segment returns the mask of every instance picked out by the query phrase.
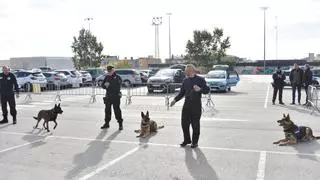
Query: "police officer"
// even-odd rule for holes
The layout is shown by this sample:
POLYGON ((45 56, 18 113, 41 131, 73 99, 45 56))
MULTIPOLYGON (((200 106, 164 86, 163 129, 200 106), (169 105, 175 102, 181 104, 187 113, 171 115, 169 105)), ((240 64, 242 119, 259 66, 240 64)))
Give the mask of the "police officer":
POLYGON ((100 128, 103 129, 110 128, 109 123, 111 119, 111 104, 113 107, 114 113, 118 123, 119 123, 119 130, 123 130, 123 124, 122 113, 120 108, 121 94, 121 90, 122 80, 120 76, 116 74, 113 66, 107 66, 107 71, 108 73, 105 78, 102 84, 102 88, 107 90, 106 91, 106 97, 104 97, 105 111, 105 124, 100 128))
POLYGON ((17 99, 19 96, 19 89, 15 75, 10 72, 9 67, 5 66, 3 66, 2 72, 0 75, 0 89, 1 103, 3 115, 3 119, 4 120, 0 121, 0 124, 3 124, 8 123, 8 117, 7 103, 9 103, 10 109, 10 114, 12 115, 13 119, 13 124, 16 124, 17 120, 17 116, 16 105, 14 94, 14 90, 15 88, 17 99))
POLYGON ((273 88, 274 88, 272 102, 274 106, 275 104, 275 102, 278 91, 279 91, 279 104, 284 105, 283 101, 282 100, 283 89, 284 85, 284 81, 286 77, 285 74, 283 74, 280 68, 281 67, 277 67, 276 72, 274 73, 272 77, 273 79, 273 84, 272 82, 273 88))
POLYGON ((196 68, 191 64, 187 64, 185 71, 187 78, 184 79, 179 93, 174 99, 169 106, 172 106, 184 97, 185 97, 185 100, 182 111, 181 122, 184 137, 184 141, 179 145, 182 147, 186 146, 187 144, 191 144, 191 148, 195 148, 198 147, 198 143, 200 132, 200 120, 202 111, 201 94, 208 94, 210 90, 206 83, 205 79, 197 75, 196 74, 196 68), (192 141, 191 141, 189 129, 191 123, 193 131, 192 136, 192 141))
POLYGON ((304 70, 303 78, 303 82, 306 94, 306 100, 305 105, 309 104, 308 103, 308 97, 309 99, 308 93, 308 89, 309 85, 312 85, 313 79, 313 74, 311 70, 310 71, 310 67, 309 64, 306 64, 304 70))

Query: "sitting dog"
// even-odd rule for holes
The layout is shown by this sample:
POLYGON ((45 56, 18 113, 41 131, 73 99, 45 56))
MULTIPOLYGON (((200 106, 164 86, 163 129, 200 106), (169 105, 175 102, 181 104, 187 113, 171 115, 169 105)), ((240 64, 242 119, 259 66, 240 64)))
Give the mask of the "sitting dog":
POLYGON ((289 114, 286 116, 284 113, 282 119, 277 121, 279 124, 279 126, 282 126, 285 134, 285 138, 275 142, 272 144, 279 144, 279 146, 292 145, 302 141, 308 141, 318 139, 320 139, 320 137, 316 137, 314 136, 311 128, 310 127, 302 126, 298 126, 291 121, 289 114))
POLYGON ((55 123, 54 130, 57 126, 57 122, 56 121, 58 114, 62 114, 63 112, 60 106, 60 104, 57 105, 59 106, 55 105, 53 109, 47 110, 40 110, 37 117, 32 117, 38 121, 35 127, 33 128, 37 128, 39 123, 42 120, 40 119, 44 119, 43 128, 44 128, 48 131, 46 132, 50 132, 49 127, 49 121, 53 121, 55 123))
POLYGON ((139 130, 135 130, 136 133, 140 133, 141 134, 135 137, 142 137, 144 138, 150 135, 150 133, 154 132, 156 133, 158 129, 164 128, 164 126, 157 126, 157 123, 149 118, 149 113, 147 110, 146 116, 142 111, 141 114, 142 119, 141 122, 141 129, 139 130))

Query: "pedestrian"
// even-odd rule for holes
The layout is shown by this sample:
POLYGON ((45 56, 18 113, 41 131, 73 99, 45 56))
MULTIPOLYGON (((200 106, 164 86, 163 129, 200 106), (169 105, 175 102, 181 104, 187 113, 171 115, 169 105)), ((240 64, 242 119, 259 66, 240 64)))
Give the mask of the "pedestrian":
POLYGON ((296 64, 295 62, 294 67, 291 71, 289 77, 290 77, 290 81, 292 88, 292 101, 291 105, 293 105, 295 104, 296 90, 298 91, 298 100, 299 106, 301 103, 301 89, 303 82, 303 70, 300 68, 299 67, 297 63, 296 64))
POLYGON ((306 94, 306 100, 305 105, 309 104, 308 103, 308 97, 309 99, 308 93, 308 89, 309 85, 312 85, 313 79, 313 74, 311 70, 310 71, 310 66, 307 64, 306 64, 304 69, 303 82, 306 94))
POLYGON ((185 69, 185 73, 187 77, 183 80, 181 89, 179 93, 170 104, 171 107, 185 96, 185 101, 182 109, 181 124, 183 132, 184 137, 184 141, 179 145, 182 147, 186 146, 187 144, 191 144, 191 148, 195 148, 198 147, 198 143, 200 132, 200 120, 202 111, 201 94, 208 94, 210 90, 206 83, 205 79, 201 77, 196 74, 196 68, 192 64, 188 64, 185 69), (192 141, 191 141, 189 129, 191 123, 193 131, 192 136, 192 141))
POLYGON ((273 79, 273 84, 272 82, 273 88, 274 88, 272 102, 274 106, 275 104, 275 102, 278 91, 279 93, 279 98, 278 96, 279 101, 279 104, 284 105, 284 104, 282 100, 283 89, 284 85, 284 81, 286 77, 284 73, 283 74, 280 68, 281 67, 277 67, 276 71, 273 75, 272 77, 273 79))
POLYGON ((107 66, 107 71, 108 73, 104 79, 102 86, 103 89, 106 89, 106 97, 102 98, 104 99, 105 109, 105 123, 101 128, 101 129, 105 129, 110 127, 109 123, 111 119, 111 106, 113 106, 115 117, 119 125, 119 130, 123 130, 123 124, 122 113, 120 108, 120 104, 121 98, 122 97, 121 90, 122 80, 120 76, 116 74, 116 73, 113 66, 107 66))
POLYGON ((16 93, 16 97, 19 98, 19 87, 17 83, 17 80, 14 74, 10 72, 10 70, 8 66, 3 66, 2 73, 0 73, 0 88, 1 104, 3 116, 3 120, 1 122, 0 120, 0 124, 3 124, 8 123, 8 116, 7 103, 9 104, 10 110, 10 114, 12 115, 13 119, 13 124, 17 124, 17 115, 15 97, 15 91, 16 93))

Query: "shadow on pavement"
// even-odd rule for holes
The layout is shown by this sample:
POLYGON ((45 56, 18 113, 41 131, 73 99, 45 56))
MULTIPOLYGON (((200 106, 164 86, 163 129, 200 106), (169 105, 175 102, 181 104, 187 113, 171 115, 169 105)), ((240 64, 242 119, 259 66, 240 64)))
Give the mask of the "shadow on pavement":
POLYGON ((190 174, 193 178, 195 180, 200 180, 204 179, 217 180, 219 179, 215 171, 210 165, 206 157, 199 147, 195 149, 195 150, 187 148, 185 148, 185 162, 187 167, 190 174), (193 155, 193 151, 194 151, 196 155, 196 159, 193 155))
POLYGON ((139 138, 139 143, 140 141, 139 145, 145 144, 143 146, 143 148, 148 148, 148 144, 147 144, 151 138, 157 134, 158 133, 150 133, 150 135, 149 136, 144 138, 142 137, 139 138))
MULTIPOLYGON (((78 154, 74 156, 74 158, 73 162, 75 166, 71 171, 69 171, 65 177, 65 179, 70 179, 75 178, 83 171, 97 165, 98 163, 102 161, 103 156, 108 148, 109 148, 110 142, 102 141, 102 139, 106 136, 107 132, 108 131, 104 130, 100 132, 96 138, 98 140, 92 141, 88 144, 90 146, 85 150, 87 151, 78 154)), ((105 140, 110 141, 116 138, 120 131, 117 131, 113 133, 105 140)))
POLYGON ((32 146, 29 148, 33 148, 41 146, 47 143, 44 139, 53 134, 51 133, 47 133, 47 131, 42 131, 42 129, 34 129, 31 131, 26 133, 28 134, 24 136, 23 135, 22 139, 28 142, 33 144, 29 145, 32 146), (39 140, 38 142, 33 143, 32 142, 36 141, 39 140))
POLYGON ((315 156, 306 155, 302 155, 303 153, 308 154, 316 154, 317 150, 319 150, 320 148, 320 144, 318 142, 314 141, 309 141, 311 142, 302 142, 292 146, 298 153, 302 153, 297 155, 297 156, 302 159, 307 159, 315 161, 319 161, 320 162, 317 157, 317 156, 313 155, 315 156))
POLYGON ((3 129, 13 124, 9 123, 5 125, 1 125, 0 128, 1 129, 3 129))

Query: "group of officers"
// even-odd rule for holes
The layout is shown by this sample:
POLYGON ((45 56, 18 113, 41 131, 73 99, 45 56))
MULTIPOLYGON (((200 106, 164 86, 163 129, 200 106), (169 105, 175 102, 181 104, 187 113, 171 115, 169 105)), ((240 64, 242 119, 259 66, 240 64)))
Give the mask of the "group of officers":
MULTIPOLYGON (((301 89, 303 88, 305 89, 306 97, 305 105, 308 104, 308 100, 309 96, 308 93, 308 89, 309 85, 312 85, 313 81, 313 74, 311 70, 310 71, 310 67, 307 63, 304 67, 304 69, 302 69, 297 65, 299 64, 294 64, 293 68, 290 73, 289 76, 290 84, 292 88, 292 100, 291 105, 297 104, 296 103, 296 90, 298 93, 298 104, 301 105, 301 89)), ((279 91, 279 97, 278 95, 279 103, 280 104, 284 105, 284 104, 282 100, 283 89, 285 85, 285 82, 286 76, 281 70, 279 66, 276 71, 272 76, 273 80, 272 86, 274 87, 272 102, 274 106, 276 99, 278 93, 279 91)))

